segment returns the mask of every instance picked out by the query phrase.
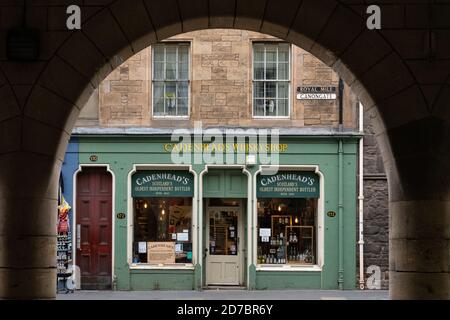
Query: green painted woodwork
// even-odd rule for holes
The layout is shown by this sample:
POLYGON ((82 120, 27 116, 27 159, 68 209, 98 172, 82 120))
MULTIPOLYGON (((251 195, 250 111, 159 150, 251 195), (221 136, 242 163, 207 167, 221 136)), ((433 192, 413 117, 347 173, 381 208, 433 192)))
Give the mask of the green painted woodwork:
POLYGON ((130 290, 142 291, 151 290, 172 290, 175 288, 178 290, 191 290, 195 289, 194 282, 194 270, 132 270, 130 276, 130 290))
POLYGON ((247 189, 248 191, 247 177, 241 170, 225 169, 210 169, 206 175, 204 175, 203 190, 203 198, 247 198, 247 189))
POLYGON ((313 172, 297 172, 281 171, 274 175, 266 176, 260 174, 257 178, 257 198, 319 198, 320 194, 320 189, 319 176, 313 172))
MULTIPOLYGON (((249 265, 247 280, 250 288, 261 289, 338 289, 339 263, 339 230, 338 217, 330 218, 325 213, 329 211, 339 212, 339 175, 338 161, 339 139, 335 137, 280 137, 280 144, 287 144, 286 152, 280 154, 279 160, 281 165, 317 165, 324 178, 324 265, 321 272, 273 271, 257 271, 254 265, 249 265)), ((128 188, 128 180, 135 164, 172 164, 171 154, 163 147, 170 142, 170 136, 79 136, 79 164, 108 165, 114 176, 114 218, 118 212, 126 213, 127 217, 132 218, 132 212, 128 212, 128 198, 131 192, 128 188), (90 162, 90 155, 98 156, 98 162, 90 162)), ((182 290, 198 289, 206 267, 198 264, 191 270, 130 270, 127 258, 127 246, 128 220, 114 219, 114 273, 118 290, 182 290)), ((343 193, 342 207, 343 223, 343 261, 344 289, 354 289, 356 285, 356 250, 357 160, 358 138, 343 138, 342 169, 343 193)), ((239 198, 247 198, 247 176, 240 170, 215 170, 210 168, 204 177, 203 196, 239 198)), ((205 170, 205 164, 199 163, 191 166, 198 176, 205 170)), ((253 177, 259 168, 258 164, 247 169, 253 177)), ((253 238, 244 241, 255 241, 257 229, 253 229, 253 238)), ((200 180, 195 178, 196 188, 200 190, 200 180)), ((202 259, 203 251, 198 249, 199 254, 195 259, 202 259)), ((194 244, 197 248, 202 249, 204 244, 194 244)), ((192 212, 198 217, 204 213, 192 212)), ((197 230, 206 232, 201 225, 197 230)))
POLYGON ((256 290, 269 290, 292 289, 296 289, 300 288, 305 289, 321 289, 321 272, 295 272, 291 271, 287 272, 271 271, 256 271, 256 290))
POLYGON ((189 172, 184 171, 156 170, 137 171, 132 177, 132 197, 194 197, 194 180, 193 175, 189 172))

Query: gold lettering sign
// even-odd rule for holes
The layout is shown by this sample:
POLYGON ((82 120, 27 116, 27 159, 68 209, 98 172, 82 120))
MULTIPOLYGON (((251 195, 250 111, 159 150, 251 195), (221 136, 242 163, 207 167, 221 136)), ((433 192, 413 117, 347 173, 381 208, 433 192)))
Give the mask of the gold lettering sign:
POLYGON ((171 264, 175 263, 175 242, 148 242, 147 247, 148 263, 161 264, 171 264))
POLYGON ((270 152, 268 153, 274 152, 283 153, 287 152, 288 146, 287 144, 257 144, 245 143, 223 144, 193 144, 181 143, 177 144, 169 143, 163 145, 164 152, 173 152, 171 151, 180 152, 209 152, 213 151, 222 152, 270 152))

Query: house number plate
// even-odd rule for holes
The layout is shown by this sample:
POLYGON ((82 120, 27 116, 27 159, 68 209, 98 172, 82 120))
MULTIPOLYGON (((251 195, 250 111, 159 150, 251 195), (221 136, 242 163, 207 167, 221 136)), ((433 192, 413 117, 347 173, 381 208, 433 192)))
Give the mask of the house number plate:
POLYGON ((336 212, 332 211, 331 211, 327 213, 328 217, 329 217, 333 218, 336 217, 336 212))

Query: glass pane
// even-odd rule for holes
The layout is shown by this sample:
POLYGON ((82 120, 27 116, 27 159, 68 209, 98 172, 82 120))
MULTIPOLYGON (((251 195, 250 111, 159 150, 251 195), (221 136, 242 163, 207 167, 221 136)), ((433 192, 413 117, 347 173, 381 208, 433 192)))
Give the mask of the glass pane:
POLYGON ((159 46, 161 45, 153 47, 155 48, 154 49, 153 55, 154 54, 153 60, 156 62, 164 62, 164 46, 159 46))
POLYGON ((237 240, 238 238, 238 212, 234 210, 211 210, 209 213, 209 223, 210 221, 209 233, 210 255, 238 255, 237 245, 238 246, 237 240))
POLYGON ((178 53, 178 57, 179 63, 188 64, 189 60, 189 46, 187 45, 179 45, 178 53))
POLYGON ((175 80, 177 79, 176 70, 177 66, 176 63, 167 63, 166 66, 166 79, 164 80, 175 80))
POLYGON ((278 116, 287 116, 289 115, 288 108, 288 99, 279 99, 278 102, 278 116))
POLYGON ((278 98, 286 98, 286 100, 289 96, 289 83, 287 82, 279 82, 278 85, 278 98))
POLYGON ((164 115, 164 84, 162 83, 156 83, 154 84, 153 101, 154 111, 153 111, 155 115, 164 115))
POLYGON ((264 82, 260 81, 256 82, 254 82, 254 98, 264 98, 264 82))
POLYGON ((166 48, 166 61, 169 63, 176 63, 177 61, 177 46, 175 45, 167 45, 166 48))
POLYGON ((264 80, 264 63, 254 63, 254 79, 259 80, 264 80))
POLYGON ((178 90, 177 94, 178 98, 187 98, 188 96, 188 83, 183 82, 179 82, 177 88, 178 90))
POLYGON ((164 63, 162 62, 154 62, 154 79, 157 80, 164 80, 164 63))
POLYGON ((277 45, 267 45, 266 48, 266 62, 271 63, 276 63, 277 61, 277 45))
POLYGON ((266 116, 277 116, 277 100, 275 99, 267 99, 266 102, 266 116))
POLYGON ((264 62, 264 46, 262 45, 255 45, 254 48, 254 62, 264 62))
POLYGON ((164 263, 168 264, 177 263, 192 263, 192 236, 190 231, 192 228, 192 198, 134 198, 134 222, 133 263, 150 263, 155 264, 164 263), (173 255, 167 255, 163 257, 159 254, 148 250, 148 245, 157 242, 165 242, 173 245, 173 255), (189 232, 182 240, 177 238, 177 234, 186 233, 187 229, 189 232))
POLYGON ((179 69, 178 79, 188 80, 189 78, 189 47, 185 45, 181 45, 179 46, 178 55, 178 71, 179 69))
POLYGON ((178 101, 178 116, 187 116, 188 114, 188 98, 179 98, 178 101))
POLYGON ((266 94, 266 98, 271 98, 275 99, 276 97, 276 89, 277 83, 275 82, 265 82, 266 94))
POLYGON ((176 115, 176 83, 166 83, 165 100, 165 108, 166 114, 171 115, 176 115))
POLYGON ((264 99, 254 99, 254 116, 264 116, 264 108, 265 102, 264 104, 264 99))
POLYGON ((258 199, 258 228, 271 236, 266 237, 258 237, 258 264, 280 264, 309 265, 317 263, 316 259, 317 247, 316 231, 317 225, 317 199, 290 198, 288 199, 258 199))
POLYGON ((277 64, 275 63, 267 63, 266 66, 266 79, 271 80, 273 80, 277 79, 277 64))
POLYGON ((180 63, 182 64, 178 64, 178 73, 179 71, 178 78, 180 80, 189 80, 189 67, 187 63, 180 63))
POLYGON ((280 63, 278 66, 278 79, 281 80, 289 80, 289 64, 287 63, 280 63))
POLYGON ((284 63, 288 63, 289 61, 289 45, 279 45, 278 60, 279 62, 284 63))

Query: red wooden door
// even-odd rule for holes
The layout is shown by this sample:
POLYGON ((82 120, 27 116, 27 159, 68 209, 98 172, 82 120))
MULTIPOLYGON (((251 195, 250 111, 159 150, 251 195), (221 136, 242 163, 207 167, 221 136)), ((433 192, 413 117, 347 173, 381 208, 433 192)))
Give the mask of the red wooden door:
POLYGON ((81 273, 81 288, 87 290, 106 290, 111 289, 112 267, 112 177, 104 168, 88 168, 78 174, 77 181, 77 205, 76 210, 77 238, 77 245, 76 264, 80 267, 81 273))

